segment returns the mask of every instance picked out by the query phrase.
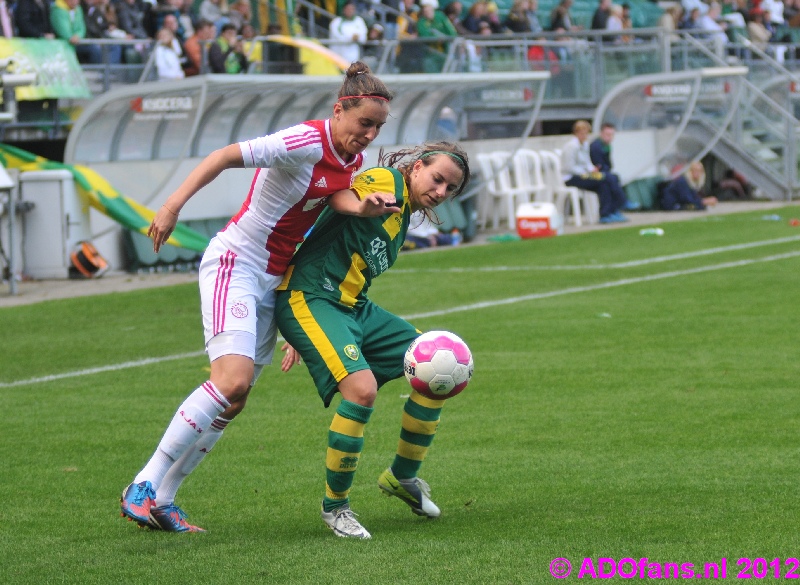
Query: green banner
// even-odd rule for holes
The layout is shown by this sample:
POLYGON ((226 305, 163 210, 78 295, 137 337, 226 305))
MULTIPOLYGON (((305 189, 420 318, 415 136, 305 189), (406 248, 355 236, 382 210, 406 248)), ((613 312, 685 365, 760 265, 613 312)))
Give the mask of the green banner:
POLYGON ((32 100, 62 98, 90 98, 91 94, 73 48, 66 41, 45 39, 0 38, 0 59, 9 59, 14 63, 7 69, 8 73, 36 73, 37 79, 35 85, 15 88, 16 100, 32 100))

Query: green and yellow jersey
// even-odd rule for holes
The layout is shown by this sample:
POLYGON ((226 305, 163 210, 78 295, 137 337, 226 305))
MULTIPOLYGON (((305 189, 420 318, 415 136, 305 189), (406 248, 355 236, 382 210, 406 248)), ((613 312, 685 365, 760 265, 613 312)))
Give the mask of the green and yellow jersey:
POLYGON ((410 207, 408 190, 402 175, 397 169, 377 167, 365 171, 356 177, 351 188, 362 199, 373 192, 394 193, 401 212, 372 218, 364 218, 340 214, 327 207, 321 214, 307 240, 302 244, 289 265, 282 283, 277 290, 295 290, 330 298, 348 307, 361 306, 367 300, 367 291, 373 279, 387 270, 393 265, 402 246, 409 225, 410 207))

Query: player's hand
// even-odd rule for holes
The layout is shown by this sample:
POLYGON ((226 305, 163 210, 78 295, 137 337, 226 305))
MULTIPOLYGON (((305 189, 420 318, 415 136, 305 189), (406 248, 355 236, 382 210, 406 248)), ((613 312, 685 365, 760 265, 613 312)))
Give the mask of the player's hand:
POLYGON ((288 372, 293 366, 301 363, 301 358, 299 353, 287 342, 281 348, 284 354, 281 364, 281 371, 288 372))
POLYGON ((401 208, 397 206, 396 196, 391 193, 372 193, 364 198, 361 202, 361 209, 359 215, 363 217, 375 217, 383 215, 401 212, 401 208))
POLYGON ((153 249, 155 253, 158 253, 161 247, 169 238, 174 230, 178 220, 178 215, 163 205, 156 214, 148 230, 147 235, 153 239, 153 249))

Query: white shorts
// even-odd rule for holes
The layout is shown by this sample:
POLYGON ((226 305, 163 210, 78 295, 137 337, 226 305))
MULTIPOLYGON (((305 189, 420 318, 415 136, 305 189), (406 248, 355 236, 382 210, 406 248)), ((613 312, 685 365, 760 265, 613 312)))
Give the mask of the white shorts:
MULTIPOLYGON (((244 331, 253 334, 255 345, 246 357, 251 357, 256 365, 266 365, 271 363, 276 341, 277 327, 274 314, 276 287, 282 282, 282 276, 270 275, 251 261, 232 252, 214 237, 203 256, 199 270, 199 281, 204 331, 206 347, 213 337, 224 331, 244 331)), ((243 354, 241 347, 230 353, 243 354)))

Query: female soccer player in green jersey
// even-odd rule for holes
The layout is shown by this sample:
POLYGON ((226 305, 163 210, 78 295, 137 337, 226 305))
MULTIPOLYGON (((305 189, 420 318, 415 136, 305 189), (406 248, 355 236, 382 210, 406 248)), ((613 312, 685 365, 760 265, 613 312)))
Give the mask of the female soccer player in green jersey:
MULTIPOLYGON (((394 153, 380 161, 387 166, 369 169, 356 177, 351 188, 330 196, 339 200, 334 206, 354 215, 343 215, 326 208, 291 262, 278 291, 276 306, 277 325, 290 346, 281 366, 286 371, 297 361, 297 353, 304 359, 326 408, 338 391, 342 396, 329 431, 326 464, 326 491, 322 503, 322 518, 338 537, 370 538, 370 534, 353 516, 348 497, 362 450, 364 428, 371 415, 379 386, 403 375, 403 356, 410 343, 421 333, 415 327, 371 302, 366 295, 371 282, 393 265, 402 246, 412 212, 431 209, 462 192, 470 176, 468 157, 459 146, 441 141, 394 153), (386 198, 387 214, 368 217, 376 192, 386 198)), ((440 510, 430 499, 429 486, 416 476, 434 436, 444 400, 432 400, 413 390, 404 408, 399 448, 391 466, 379 476, 378 487, 408 503, 415 514, 438 518, 440 510)))

